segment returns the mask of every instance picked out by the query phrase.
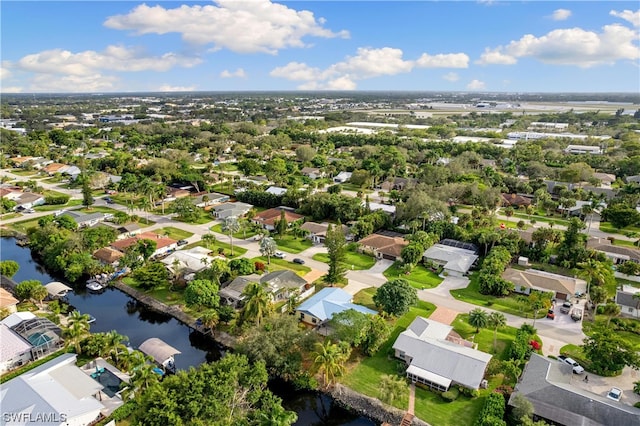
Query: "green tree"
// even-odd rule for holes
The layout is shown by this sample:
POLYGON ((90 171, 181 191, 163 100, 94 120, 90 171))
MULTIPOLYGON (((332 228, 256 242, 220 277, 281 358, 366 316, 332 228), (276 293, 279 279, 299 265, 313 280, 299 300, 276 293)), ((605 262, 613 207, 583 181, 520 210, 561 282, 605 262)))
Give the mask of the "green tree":
POLYGON ((243 321, 252 320, 258 325, 261 323, 262 319, 269 316, 273 309, 273 296, 264 283, 250 282, 245 288, 242 294, 245 298, 245 304, 242 311, 242 317, 243 321))
POLYGON ((44 288, 41 282, 37 280, 24 280, 17 285, 14 290, 16 297, 20 300, 27 300, 32 298, 32 294, 37 290, 34 290, 40 287, 44 288))
POLYGON ((82 180, 82 194, 83 198, 82 203, 85 207, 90 208, 93 204, 95 200, 94 200, 88 177, 84 175, 80 177, 82 180))
POLYGON ((230 269, 229 265, 227 261, 223 259, 214 259, 210 264, 208 269, 209 274, 214 278, 216 284, 219 288, 220 284, 220 278, 225 275, 229 273, 230 269))
POLYGON ((205 244, 206 248, 211 249, 214 244, 216 243, 217 239, 215 235, 211 233, 206 233, 208 234, 204 234, 201 238, 202 240, 205 244))
POLYGON ((229 216, 223 220, 222 227, 222 231, 226 233, 230 239, 231 253, 232 257, 234 253, 233 250, 233 234, 237 233, 240 229, 240 225, 237 218, 233 216, 229 216))
POLYGON ((0 261, 0 275, 3 275, 10 278, 14 276, 18 271, 19 269, 19 265, 16 261, 10 260, 2 260, 4 261, 0 261))
POLYGON ((327 249, 329 260, 329 270, 325 278, 326 282, 333 284, 341 282, 344 278, 345 271, 343 266, 346 250, 346 239, 341 224, 339 223, 335 227, 331 225, 328 227, 325 240, 325 245, 327 249))
POLYGON ((44 286, 40 285, 36 286, 31 290, 30 295, 30 299, 34 301, 38 306, 42 307, 42 301, 48 296, 48 292, 47 290, 44 286))
POLYGON ((197 279, 190 282, 184 292, 184 297, 185 301, 188 306, 200 306, 210 308, 216 308, 219 304, 219 300, 220 300, 218 292, 219 288, 216 284, 208 280, 197 279))
POLYGON ((380 382, 380 399, 387 404, 392 405, 395 400, 400 397, 407 392, 407 385, 405 379, 394 375, 387 375, 389 374, 383 376, 380 382))
POLYGON ((369 320, 369 315, 355 310, 356 309, 350 309, 334 314, 328 323, 329 327, 332 332, 331 336, 338 341, 343 341, 348 343, 352 346, 356 347, 360 346, 364 338, 365 328, 369 320))
POLYGON ((280 218, 275 223, 275 228, 277 233, 282 237, 286 232, 288 227, 288 223, 286 217, 285 211, 281 210, 280 214, 280 218))
POLYGON ((468 323, 472 326, 476 328, 476 333, 479 333, 479 329, 487 327, 489 323, 489 316, 486 311, 479 308, 476 308, 469 312, 468 323))
POLYGON ((145 290, 149 290, 163 286, 169 286, 169 274, 164 264, 160 262, 150 262, 137 269, 133 272, 132 276, 136 281, 139 287, 145 290))
POLYGON ((107 332, 105 336, 104 348, 107 355, 111 357, 113 361, 117 364, 119 363, 121 355, 128 352, 127 347, 124 343, 128 340, 128 337, 121 335, 114 330, 110 330, 112 331, 107 332))
POLYGON ((216 327, 219 322, 219 312, 215 309, 209 309, 202 313, 200 318, 204 327, 211 330, 216 327))
POLYGON ((425 250, 422 244, 417 242, 413 241, 402 249, 401 254, 402 259, 405 264, 417 264, 422 258, 423 254, 425 250))
POLYGON ((249 275, 255 272, 255 266, 253 262, 246 258, 237 258, 229 261, 228 263, 230 271, 235 274, 240 275, 249 275))
POLYGON ((409 308, 418 302, 417 290, 411 286, 407 280, 403 279, 394 279, 387 282, 377 289, 373 297, 373 301, 377 307, 382 308, 383 311, 391 315, 400 316, 408 312, 409 308))
POLYGON ((607 316, 607 327, 609 327, 610 322, 612 318, 618 316, 621 312, 621 306, 614 302, 610 302, 601 307, 602 313, 607 316))
POLYGON ((187 222, 194 222, 198 220, 199 216, 199 209, 195 205, 190 197, 181 197, 172 202, 171 206, 178 219, 179 220, 187 222))
POLYGON ((636 370, 640 369, 640 357, 633 346, 620 336, 610 329, 603 329, 593 333, 592 335, 584 339, 584 343, 581 347, 585 356, 591 363, 591 370, 596 374, 605 376, 618 375, 625 366, 629 366, 636 370))
POLYGON ((328 388, 334 383, 336 378, 341 376, 346 370, 344 365, 350 354, 350 350, 346 350, 344 347, 327 340, 324 344, 319 342, 315 346, 315 350, 313 354, 313 364, 315 370, 322 373, 323 383, 328 388))
POLYGON ((89 319, 89 315, 80 313, 80 311, 74 310, 68 315, 66 328, 64 330, 64 335, 67 337, 65 342, 67 346, 73 345, 76 353, 81 354, 81 342, 89 333, 90 328, 89 319))
POLYGON ((487 320, 487 325, 494 329, 494 335, 493 348, 495 353, 497 349, 497 330, 502 327, 506 326, 507 322, 505 315, 499 312, 494 311, 489 314, 487 320))
POLYGON ((383 317, 379 315, 370 315, 363 331, 363 336, 361 344, 361 348, 364 353, 369 356, 374 355, 387 340, 391 332, 389 325, 383 317))
POLYGON ((275 255, 277 249, 277 245, 274 239, 270 237, 266 236, 260 240, 259 248, 260 252, 263 256, 267 257, 268 263, 270 265, 270 258, 275 255))
POLYGON ((541 309, 548 310, 552 305, 553 293, 549 292, 536 291, 534 290, 528 296, 530 308, 533 310, 533 327, 535 327, 535 323, 538 315, 538 313, 541 309))

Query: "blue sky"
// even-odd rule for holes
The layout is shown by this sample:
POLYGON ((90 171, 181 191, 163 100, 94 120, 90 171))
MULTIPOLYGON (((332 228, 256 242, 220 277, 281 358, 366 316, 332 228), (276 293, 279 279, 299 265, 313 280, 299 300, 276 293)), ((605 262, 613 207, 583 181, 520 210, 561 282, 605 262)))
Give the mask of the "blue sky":
POLYGON ((640 92, 640 11, 637 1, 534 1, 518 2, 496 1, 316 1, 224 0, 193 2, 153 1, 1 1, 1 93, 26 92, 98 92, 284 90, 392 90, 514 92, 640 92))

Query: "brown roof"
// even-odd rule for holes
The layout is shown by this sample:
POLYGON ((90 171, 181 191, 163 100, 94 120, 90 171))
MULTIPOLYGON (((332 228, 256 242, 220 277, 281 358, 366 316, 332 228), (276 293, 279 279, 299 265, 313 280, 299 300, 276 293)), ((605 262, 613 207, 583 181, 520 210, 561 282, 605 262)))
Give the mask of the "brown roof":
POLYGON ((304 216, 291 212, 291 211, 279 208, 272 208, 259 213, 255 216, 253 220, 259 223, 266 225, 274 225, 276 221, 280 220, 281 212, 284 211, 284 216, 287 223, 291 223, 304 218, 304 216))
POLYGON ((21 164, 30 160, 34 158, 35 157, 27 156, 23 156, 25 157, 17 156, 19 157, 14 157, 10 159, 13 163, 17 164, 21 164))
POLYGON ((13 295, 3 288, 0 288, 0 309, 2 309, 13 306, 17 305, 19 302, 13 295))
POLYGON ((152 232, 144 232, 133 237, 120 240, 112 243, 111 246, 119 251, 123 251, 127 248, 135 244, 137 241, 145 239, 155 241, 157 249, 169 246, 173 244, 177 243, 177 241, 165 236, 159 235, 152 232))
POLYGON ((99 249, 93 253, 93 257, 98 260, 106 263, 111 264, 123 257, 123 253, 119 251, 109 247, 105 247, 100 249, 99 249))
POLYGON ((374 233, 360 240, 358 243, 362 245, 376 249, 379 253, 400 257, 402 249, 410 243, 402 237, 395 236, 393 237, 374 233))
MULTIPOLYGON (((329 224, 327 223, 305 222, 300 228, 307 231, 312 234, 319 236, 325 236, 327 232, 329 224)), ((341 225, 344 233, 346 236, 349 232, 349 228, 345 225, 341 225)))
POLYGON ((43 168, 43 172, 44 171, 48 173, 55 173, 59 170, 63 168, 68 167, 67 165, 59 163, 51 163, 43 168))
POLYGON ((531 199, 514 193, 510 194, 502 193, 501 196, 503 205, 512 206, 526 206, 531 205, 531 199))
POLYGON ((577 284, 585 282, 584 281, 573 278, 536 270, 520 270, 508 267, 502 275, 504 279, 512 282, 517 286, 540 289, 572 295, 578 291, 577 284))

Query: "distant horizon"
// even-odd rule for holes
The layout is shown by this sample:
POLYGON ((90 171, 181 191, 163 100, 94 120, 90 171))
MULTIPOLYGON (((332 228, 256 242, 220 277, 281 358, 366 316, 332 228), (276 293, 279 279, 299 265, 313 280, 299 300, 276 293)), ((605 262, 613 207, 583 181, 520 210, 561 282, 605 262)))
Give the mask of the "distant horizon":
POLYGON ((338 91, 352 93, 378 91, 386 92, 511 93, 573 93, 623 94, 640 93, 640 10, 636 2, 514 1, 358 1, 354 2, 249 0, 163 1, 147 4, 140 0, 118 1, 33 1, 5 1, 2 5, 2 33, 1 92, 6 94, 71 93, 153 93, 338 91))

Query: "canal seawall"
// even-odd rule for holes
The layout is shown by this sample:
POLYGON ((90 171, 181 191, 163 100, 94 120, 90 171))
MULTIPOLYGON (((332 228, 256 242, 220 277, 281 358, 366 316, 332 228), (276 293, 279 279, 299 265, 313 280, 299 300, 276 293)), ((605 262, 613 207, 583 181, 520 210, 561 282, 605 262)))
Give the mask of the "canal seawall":
MULTIPOLYGON (((376 421, 382 424, 400 425, 406 412, 384 404, 378 399, 366 396, 340 384, 335 384, 328 392, 335 402, 350 411, 376 421)), ((197 323, 196 319, 184 312, 177 306, 167 305, 148 295, 131 287, 119 280, 111 283, 112 286, 127 294, 148 307, 159 312, 167 314, 186 325, 212 338, 225 347, 233 349, 237 342, 236 338, 224 332, 219 331, 211 332, 197 323)), ((428 426, 430 425, 414 416, 411 424, 415 426, 428 426)))

